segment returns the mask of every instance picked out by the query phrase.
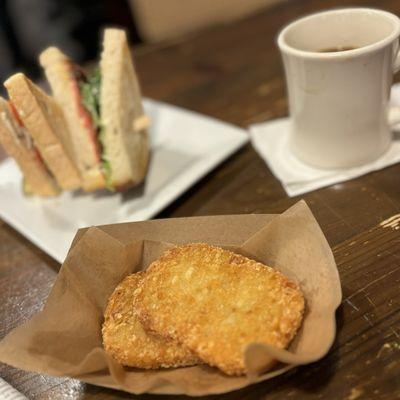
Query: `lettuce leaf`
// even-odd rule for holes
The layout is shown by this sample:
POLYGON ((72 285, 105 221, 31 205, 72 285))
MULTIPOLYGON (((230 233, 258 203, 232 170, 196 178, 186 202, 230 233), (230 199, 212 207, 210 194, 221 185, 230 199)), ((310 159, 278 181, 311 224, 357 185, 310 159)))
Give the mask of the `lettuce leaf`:
POLYGON ((97 68, 87 75, 85 79, 80 80, 79 85, 81 95, 82 103, 83 105, 90 114, 94 125, 97 130, 101 128, 100 111, 100 94, 101 76, 99 68, 97 68))
POLYGON ((101 75, 100 69, 96 68, 88 74, 85 79, 80 80, 79 85, 81 95, 82 103, 85 108, 89 113, 92 119, 95 128, 97 132, 97 137, 100 143, 102 150, 101 158, 102 160, 102 168, 105 178, 107 190, 115 191, 111 183, 111 166, 106 157, 103 140, 103 128, 101 122, 100 97, 101 75))

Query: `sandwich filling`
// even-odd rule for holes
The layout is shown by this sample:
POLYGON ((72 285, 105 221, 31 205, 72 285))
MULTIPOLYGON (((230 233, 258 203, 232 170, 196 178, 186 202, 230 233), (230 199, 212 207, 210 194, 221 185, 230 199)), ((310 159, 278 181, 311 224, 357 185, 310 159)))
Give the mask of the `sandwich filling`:
POLYGON ((11 124, 10 120, 8 119, 6 115, 3 115, 3 120, 8 126, 10 132, 12 133, 15 140, 18 144, 22 144, 27 150, 33 149, 37 150, 34 146, 32 137, 30 136, 21 120, 15 107, 11 101, 7 101, 8 109, 14 120, 16 124, 11 124))
POLYGON ((106 182, 106 187, 112 191, 112 187, 110 182, 111 172, 110 164, 107 160, 104 153, 104 145, 102 139, 103 135, 100 112, 100 96, 101 76, 100 69, 96 67, 91 73, 86 75, 85 79, 80 79, 79 85, 82 103, 85 108, 89 113, 91 117, 92 123, 96 130, 98 143, 101 149, 101 157, 102 169, 106 182))
POLYGON ((111 190, 113 189, 110 183, 111 170, 109 162, 106 159, 104 155, 104 148, 102 144, 102 127, 100 113, 100 97, 101 75, 99 67, 95 69, 90 73, 86 74, 77 66, 70 63, 72 69, 74 74, 74 88, 75 96, 79 110, 80 115, 83 121, 87 131, 90 137, 97 160, 102 166, 102 172, 106 181, 106 187, 111 190))
MULTIPOLYGON (((43 159, 39 151, 35 146, 34 142, 24 125, 13 103, 10 100, 7 102, 9 113, 4 112, 1 116, 2 120, 6 124, 14 139, 17 145, 22 146, 31 153, 34 160, 38 168, 42 169, 47 175, 53 179, 52 173, 51 173, 43 159)), ((23 187, 25 192, 28 193, 29 191, 26 182, 24 178, 23 187)))

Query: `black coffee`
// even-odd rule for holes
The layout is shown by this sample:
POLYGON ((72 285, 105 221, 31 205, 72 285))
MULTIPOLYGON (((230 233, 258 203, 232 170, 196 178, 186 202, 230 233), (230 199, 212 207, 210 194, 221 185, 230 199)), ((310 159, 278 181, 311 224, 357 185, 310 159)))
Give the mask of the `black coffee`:
POLYGON ((351 46, 337 46, 339 47, 335 47, 318 50, 318 52, 324 52, 322 53, 331 52, 339 52, 352 50, 357 49, 357 47, 351 46))

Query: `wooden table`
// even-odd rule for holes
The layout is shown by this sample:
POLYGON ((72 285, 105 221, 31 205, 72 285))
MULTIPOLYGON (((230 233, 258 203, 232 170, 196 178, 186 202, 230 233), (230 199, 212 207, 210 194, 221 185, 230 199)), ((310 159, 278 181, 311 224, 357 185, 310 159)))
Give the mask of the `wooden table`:
MULTIPOLYGON (((330 352, 323 360, 267 382, 221 396, 226 399, 287 398, 306 399, 313 398, 336 399, 400 399, 400 231, 397 217, 393 217, 391 224, 381 222, 400 212, 400 166, 396 165, 354 180, 309 193, 303 197, 312 209, 334 251, 342 282, 344 300, 337 313, 338 336, 330 352)), ((274 41, 279 28, 298 16, 324 8, 352 5, 380 7, 400 15, 400 2, 395 0, 366 1, 312 0, 295 0, 234 24, 214 28, 181 40, 154 46, 148 45, 135 49, 136 62, 145 95, 203 113, 245 127, 252 123, 287 115, 287 106, 281 61, 274 41)), ((299 198, 288 198, 281 186, 249 144, 222 164, 164 211, 158 217, 246 213, 280 213, 296 202, 299 198)), ((0 337, 40 310, 55 279, 59 265, 6 224, 0 221, 0 337)), ((107 399, 136 398, 122 392, 107 390, 68 379, 47 377, 0 365, 0 375, 28 397, 36 399, 107 399)), ((135 396, 145 399, 155 399, 159 396, 135 396)))

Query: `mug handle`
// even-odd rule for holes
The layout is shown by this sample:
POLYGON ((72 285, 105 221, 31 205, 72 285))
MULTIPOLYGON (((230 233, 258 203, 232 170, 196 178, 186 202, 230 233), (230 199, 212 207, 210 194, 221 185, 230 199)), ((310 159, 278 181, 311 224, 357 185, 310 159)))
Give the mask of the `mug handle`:
MULTIPOLYGON (((388 111, 388 121, 390 126, 392 127, 400 123, 400 106, 391 106, 388 111)), ((393 61, 393 73, 396 73, 400 71, 400 54, 399 43, 397 43, 394 60, 393 61)))

